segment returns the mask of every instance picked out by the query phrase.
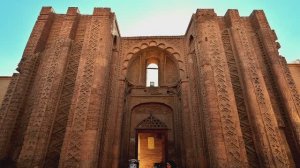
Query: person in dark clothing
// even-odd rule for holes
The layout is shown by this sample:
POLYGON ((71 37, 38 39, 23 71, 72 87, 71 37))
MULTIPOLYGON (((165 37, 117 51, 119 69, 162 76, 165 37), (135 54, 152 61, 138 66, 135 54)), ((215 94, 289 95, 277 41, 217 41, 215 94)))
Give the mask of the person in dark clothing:
POLYGON ((166 168, 177 168, 176 163, 174 161, 170 160, 166 162, 166 168))

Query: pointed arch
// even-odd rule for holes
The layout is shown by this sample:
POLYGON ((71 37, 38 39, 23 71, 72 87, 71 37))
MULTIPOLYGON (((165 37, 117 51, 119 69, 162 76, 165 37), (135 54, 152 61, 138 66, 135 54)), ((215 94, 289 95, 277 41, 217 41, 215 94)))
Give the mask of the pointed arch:
POLYGON ((180 70, 180 79, 185 78, 186 75, 183 75, 186 73, 185 66, 182 64, 178 64, 178 62, 183 62, 183 58, 182 54, 171 46, 166 44, 166 43, 153 40, 151 40, 147 42, 142 42, 136 45, 132 46, 132 47, 129 51, 125 53, 125 56, 122 64, 123 64, 121 75, 125 78, 128 70, 128 66, 130 65, 130 60, 132 60, 132 58, 138 55, 141 51, 151 47, 153 48, 157 48, 167 53, 168 53, 168 57, 172 59, 177 65, 180 70))

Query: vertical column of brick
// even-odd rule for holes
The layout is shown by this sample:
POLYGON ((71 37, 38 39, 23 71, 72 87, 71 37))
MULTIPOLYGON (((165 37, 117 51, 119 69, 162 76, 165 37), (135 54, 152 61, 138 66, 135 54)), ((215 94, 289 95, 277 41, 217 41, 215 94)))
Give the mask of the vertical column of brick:
POLYGON ((118 125, 121 125, 121 121, 119 122, 117 117, 120 112, 118 109, 117 104, 119 104, 120 103, 118 99, 119 89, 117 84, 118 79, 118 75, 117 74, 120 61, 118 55, 119 57, 119 54, 116 46, 115 45, 112 51, 112 58, 109 77, 106 82, 109 89, 107 95, 109 95, 106 102, 107 110, 107 114, 103 117, 107 118, 105 123, 103 125, 103 129, 104 133, 102 135, 101 139, 103 139, 103 141, 100 145, 100 150, 98 164, 99 162, 99 167, 111 167, 113 159, 115 157, 114 155, 117 151, 115 150, 117 150, 113 144, 116 136, 118 137, 117 129, 118 125))
POLYGON ((8 115, 13 115, 15 114, 7 113, 10 107, 11 103, 13 103, 17 100, 14 100, 14 93, 17 88, 16 88, 19 77, 19 75, 18 73, 14 73, 8 87, 4 98, 1 106, 0 113, 0 127, 2 131, 0 133, 0 149, 1 153, 0 157, 1 161, 3 159, 7 156, 7 148, 9 141, 11 134, 10 136, 12 130, 8 129, 11 127, 12 127, 16 126, 14 124, 16 123, 10 123, 11 122, 14 122, 9 119, 10 118, 12 118, 8 115), (8 119, 9 123, 6 123, 5 123, 8 119))
POLYGON ((200 147, 195 144, 201 144, 201 141, 197 138, 200 133, 198 128, 199 128, 197 124, 199 123, 198 120, 199 120, 198 115, 195 114, 195 111, 192 111, 191 107, 191 103, 187 100, 192 100, 190 99, 189 98, 190 94, 189 93, 190 83, 185 80, 181 84, 181 90, 182 96, 181 94, 182 108, 181 106, 182 111, 180 111, 182 119, 182 125, 183 135, 182 137, 183 143, 181 143, 183 151, 181 152, 185 152, 185 154, 182 158, 181 160, 182 164, 186 166, 187 167, 195 167, 195 165, 197 165, 198 160, 199 160, 203 159, 201 158, 196 157, 199 156, 198 153, 202 153, 204 151, 201 151, 201 147, 200 147))
POLYGON ((184 80, 183 76, 181 87, 182 93, 181 99, 182 103, 182 112, 184 135, 184 146, 186 153, 185 163, 189 167, 195 167, 196 164, 202 167, 207 167, 206 162, 208 158, 206 158, 207 153, 205 139, 204 119, 203 110, 204 110, 203 103, 201 100, 201 88, 200 83, 198 66, 196 57, 195 52, 195 40, 191 40, 193 41, 189 41, 189 49, 188 47, 189 52, 187 56, 189 60, 186 59, 187 64, 186 68, 189 75, 188 80, 184 80))
MULTIPOLYGON (((242 128, 242 133, 246 149, 247 157, 249 165, 249 167, 259 167, 259 163, 258 154, 255 145, 255 141, 253 132, 253 128, 251 128, 255 125, 251 125, 251 123, 248 109, 246 105, 246 101, 245 96, 243 91, 244 89, 242 83, 242 79, 240 70, 238 67, 238 62, 236 58, 236 53, 232 44, 232 40, 230 35, 230 31, 231 30, 227 29, 223 31, 222 36, 223 43, 226 55, 231 77, 233 88, 235 94, 235 98, 237 105, 238 112, 240 120, 241 130, 242 128)), ((236 10, 228 10, 228 11, 225 16, 224 20, 227 27, 231 27, 230 20, 232 19, 239 18, 239 16, 235 14, 236 10)))
POLYGON ((255 143, 260 154, 259 158, 263 167, 290 167, 286 151, 283 146, 282 148, 280 134, 277 121, 274 112, 263 77, 262 73, 258 66, 259 66, 253 47, 250 41, 247 36, 247 34, 239 16, 238 11, 230 10, 227 14, 227 20, 231 26, 230 31, 232 35, 233 42, 235 46, 237 54, 237 60, 240 62, 239 67, 241 69, 241 73, 243 77, 243 84, 245 88, 245 93, 247 100, 247 104, 249 109, 251 124, 255 124, 253 126, 254 132, 256 139, 255 143))
POLYGON ((65 141, 63 145, 63 150, 60 161, 60 167, 97 167, 100 148, 103 143, 103 137, 105 137, 105 130, 103 130, 104 126, 107 122, 106 109, 106 95, 108 86, 107 84, 112 47, 111 22, 111 17, 112 15, 109 9, 101 8, 95 8, 90 21, 88 38, 85 38, 85 44, 79 66, 80 73, 76 82, 75 91, 76 96, 73 97, 73 101, 71 109, 73 114, 69 118, 70 121, 66 132, 65 141))
POLYGON ((230 77, 228 66, 226 62, 226 58, 222 44, 221 33, 219 29, 218 20, 216 15, 213 10, 201 10, 196 12, 197 18, 197 27, 198 41, 197 56, 199 60, 201 75, 204 85, 204 91, 203 95, 206 106, 206 112, 207 119, 206 128, 206 132, 209 132, 207 141, 209 149, 211 164, 212 167, 247 167, 247 159, 238 116, 235 100, 230 77))
POLYGON ((16 120, 18 116, 22 106, 26 98, 25 95, 27 94, 31 79, 35 77, 31 75, 33 75, 36 68, 36 63, 39 58, 39 54, 37 52, 43 51, 43 47, 48 36, 51 25, 53 20, 53 12, 52 8, 48 7, 43 7, 33 29, 31 35, 29 39, 26 47, 24 51, 22 59, 18 66, 18 70, 20 73, 14 90, 11 94, 11 99, 6 99, 2 102, 4 104, 0 110, 0 127, 1 131, 0 142, 0 160, 7 156, 7 150, 9 146, 11 136, 16 124, 16 120))
POLYGON ((269 60, 272 74, 275 78, 276 84, 281 96, 284 105, 286 109, 287 117, 290 123, 285 123, 291 125, 294 132, 293 133, 296 139, 297 143, 296 147, 299 152, 300 150, 300 96, 296 88, 295 83, 292 78, 288 69, 287 65, 284 60, 282 63, 278 51, 278 45, 276 42, 277 38, 275 32, 271 30, 263 11, 253 11, 250 17, 253 25, 257 30, 259 38, 262 42, 264 51, 265 51, 267 59, 269 60))
MULTIPOLYGON (((51 134, 51 138, 49 144, 45 161, 44 166, 46 168, 58 167, 60 155, 61 155, 61 150, 65 134, 69 113, 73 95, 76 78, 78 71, 79 62, 83 44, 87 22, 86 15, 85 17, 77 15, 78 19, 78 24, 75 37, 71 47, 70 52, 68 56, 68 64, 67 62, 64 78, 62 85, 62 89, 56 109, 57 109, 53 126, 51 134)), ((71 12, 78 13, 76 8, 69 8, 67 18, 73 19, 72 18, 71 12)))
POLYGON ((121 68, 123 58, 121 57, 122 55, 122 39, 120 39, 120 43, 119 46, 117 64, 116 74, 117 82, 116 80, 117 90, 117 104, 115 105, 116 107, 116 116, 115 135, 113 141, 111 164, 111 167, 118 167, 120 166, 121 158, 120 160, 121 152, 121 146, 122 142, 121 141, 122 129, 123 111, 124 107, 125 91, 125 86, 126 84, 124 79, 120 78, 122 73, 121 68))
POLYGON ((61 88, 61 83, 63 79, 65 67, 71 44, 77 24, 76 14, 77 15, 76 9, 69 8, 68 12, 65 16, 59 31, 58 37, 49 47, 45 52, 43 56, 48 59, 43 60, 48 62, 48 64, 44 64, 44 66, 41 72, 41 79, 38 83, 39 90, 36 101, 33 106, 27 129, 24 138, 23 146, 18 160, 18 167, 29 167, 42 166, 46 152, 47 147, 49 140, 49 136, 55 116, 56 106, 60 94, 61 88))
POLYGON ((112 103, 108 101, 108 94, 112 93, 112 88, 111 83, 112 77, 110 72, 111 68, 112 46, 113 41, 112 34, 112 28, 113 22, 112 22, 114 15, 110 11, 110 9, 100 8, 95 8, 94 13, 95 18, 101 19, 100 36, 101 38, 98 45, 98 50, 99 52, 96 58, 96 63, 94 80, 92 90, 87 118, 87 123, 83 141, 82 153, 85 153, 82 158, 82 165, 85 167, 96 167, 99 163, 98 161, 99 155, 106 155, 104 149, 105 139, 109 137, 109 131, 111 131, 108 125, 112 124, 108 122, 108 118, 110 118, 108 106, 112 103))
POLYGON ((43 7, 41 10, 40 14, 35 24, 29 39, 26 46, 23 54, 24 56, 32 54, 43 51, 45 47, 45 44, 47 40, 51 27, 54 17, 54 12, 52 8, 53 7, 43 7))
POLYGON ((111 167, 119 167, 121 151, 121 137, 122 127, 123 107, 122 107, 124 100, 124 83, 123 83, 120 81, 118 81, 118 90, 116 91, 120 91, 118 93, 118 98, 116 110, 115 123, 116 123, 114 135, 113 144, 111 149, 112 151, 111 163, 111 167))
MULTIPOLYGON (((174 135, 174 139, 170 142, 174 144, 174 149, 172 149, 172 154, 171 151, 168 152, 168 155, 173 154, 171 155, 170 159, 174 159, 177 162, 178 166, 183 167, 180 165, 183 165, 182 162, 186 162, 187 161, 183 159, 186 157, 186 149, 184 145, 183 138, 184 140, 184 135, 182 123, 180 124, 173 124, 173 128, 172 128, 174 135)), ((181 94, 181 90, 182 92, 181 85, 177 85, 176 93, 177 95, 172 98, 173 104, 175 105, 173 108, 173 123, 179 123, 183 121, 182 116, 182 111, 179 109, 182 109, 182 105, 180 101, 180 98, 176 96, 182 95, 181 94)), ((168 144, 168 149, 170 149, 171 144, 168 144)), ((186 165, 190 167, 192 163, 190 163, 186 165)))

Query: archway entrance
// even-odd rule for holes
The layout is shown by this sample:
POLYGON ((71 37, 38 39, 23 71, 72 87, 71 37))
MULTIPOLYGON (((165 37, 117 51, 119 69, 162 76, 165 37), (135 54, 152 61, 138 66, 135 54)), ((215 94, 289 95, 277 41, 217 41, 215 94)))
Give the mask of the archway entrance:
POLYGON ((137 157, 140 162, 140 167, 145 168, 152 168, 156 164, 160 164, 165 162, 167 158, 167 152, 168 154, 167 147, 168 137, 167 135, 168 129, 165 123, 162 122, 156 118, 151 114, 150 115, 150 116, 142 121, 136 128, 136 141, 135 139, 136 145, 135 144, 136 153, 137 157))

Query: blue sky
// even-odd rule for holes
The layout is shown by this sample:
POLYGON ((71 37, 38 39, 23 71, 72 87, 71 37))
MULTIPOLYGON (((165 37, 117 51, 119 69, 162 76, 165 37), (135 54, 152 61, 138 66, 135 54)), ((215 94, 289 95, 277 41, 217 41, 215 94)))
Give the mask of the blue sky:
POLYGON ((21 58, 25 46, 37 17, 42 6, 52 6, 56 13, 65 13, 68 7, 74 6, 79 7, 80 13, 85 14, 92 14, 93 7, 109 7, 116 13, 119 26, 122 36, 168 35, 180 35, 184 34, 190 20, 191 15, 195 12, 197 8, 213 8, 219 16, 223 16, 227 9, 238 9, 241 16, 249 16, 253 9, 264 9, 271 27, 276 31, 281 46, 280 53, 290 62, 300 58, 300 48, 299 44, 300 38, 300 0, 1 0, 0 7, 0 76, 10 76, 14 72, 21 58))

